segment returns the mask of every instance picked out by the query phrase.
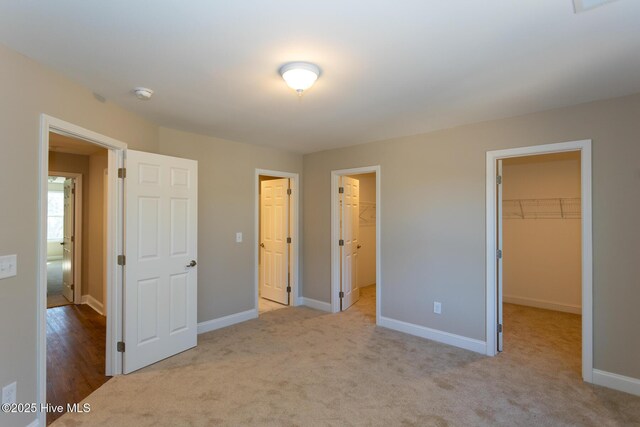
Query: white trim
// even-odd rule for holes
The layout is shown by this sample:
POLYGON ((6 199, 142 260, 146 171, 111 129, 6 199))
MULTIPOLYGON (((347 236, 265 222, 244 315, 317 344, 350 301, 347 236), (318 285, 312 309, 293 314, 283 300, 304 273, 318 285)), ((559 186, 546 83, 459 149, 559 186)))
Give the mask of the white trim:
POLYGON ((300 294, 299 261, 300 234, 299 233, 299 206, 301 192, 299 174, 294 173, 270 170, 256 168, 254 179, 254 256, 254 273, 255 293, 254 306, 256 311, 258 311, 259 305, 259 241, 260 237, 259 232, 260 229, 259 220, 260 193, 259 188, 260 184, 259 179, 260 175, 283 178, 289 178, 292 192, 291 197, 291 216, 290 220, 291 226, 291 236, 292 240, 291 257, 291 306, 297 306, 300 294))
POLYGON ((635 395, 640 397, 640 379, 625 376, 596 369, 593 369, 593 383, 602 386, 621 391, 635 395))
POLYGON ((198 334, 201 334, 216 330, 253 319, 258 318, 258 309, 251 309, 246 311, 237 313, 219 318, 198 323, 197 330, 198 334))
MULTIPOLYGON (((123 283, 122 268, 117 265, 116 260, 123 247, 123 185, 117 177, 117 169, 123 165, 124 153, 127 147, 125 143, 41 113, 40 122, 38 210, 40 215, 39 226, 37 283, 38 281, 37 306, 37 365, 36 374, 38 391, 37 402, 39 407, 46 402, 46 292, 47 278, 46 263, 47 247, 46 243, 47 217, 46 213, 47 199, 48 177, 49 132, 53 132, 87 141, 109 150, 108 155, 108 164, 109 176, 108 189, 109 213, 107 219, 108 238, 106 242, 107 274, 107 305, 109 309, 106 328, 106 353, 105 374, 110 376, 122 373, 122 355, 116 350, 116 342, 122 339, 122 309, 121 292, 123 283)), ((41 426, 46 426, 46 412, 38 412, 38 419, 41 426)))
POLYGON ((83 295, 81 299, 81 304, 83 304, 87 305, 97 312, 98 313, 104 316, 104 308, 103 303, 99 302, 97 299, 92 296, 87 294, 88 295, 83 295))
POLYGON ((496 187, 495 183, 496 171, 496 163, 498 159, 573 151, 581 151, 581 186, 582 208, 582 374, 584 381, 593 382, 593 262, 592 239, 592 178, 591 139, 553 144, 549 144, 493 151, 487 151, 486 156, 486 297, 486 329, 487 355, 493 356, 497 353, 496 348, 497 323, 496 319, 497 309, 496 259, 495 255, 497 250, 496 241, 496 187))
POLYGON ((375 173, 376 177, 376 324, 380 326, 381 310, 382 279, 381 268, 381 249, 382 245, 381 234, 381 211, 382 207, 381 190, 381 169, 380 165, 338 170, 331 171, 331 226, 330 241, 331 253, 331 302, 332 312, 336 313, 340 311, 339 293, 340 281, 340 250, 338 244, 340 234, 339 225, 339 204, 338 200, 339 176, 375 173))
POLYGON ((549 301, 531 298, 512 296, 503 295, 503 303, 508 303, 532 307, 563 312, 575 314, 582 314, 581 306, 577 305, 565 304, 549 301))
POLYGON ((74 255, 73 259, 74 277, 74 303, 77 304, 81 303, 81 290, 82 282, 81 278, 82 266, 82 234, 83 218, 82 214, 83 210, 83 177, 81 173, 53 171, 49 171, 49 176, 62 176, 66 178, 74 179, 76 190, 74 204, 74 255))
POLYGON ((40 425, 39 418, 36 418, 36 419, 27 425, 26 427, 38 427, 40 425))
POLYGON ((486 354, 486 342, 458 335, 406 322, 385 317, 381 317, 377 323, 380 326, 405 333, 461 348, 483 354, 486 354))
POLYGON ((305 297, 299 297, 297 305, 302 305, 314 309, 327 312, 332 312, 332 307, 330 303, 309 298, 305 297))

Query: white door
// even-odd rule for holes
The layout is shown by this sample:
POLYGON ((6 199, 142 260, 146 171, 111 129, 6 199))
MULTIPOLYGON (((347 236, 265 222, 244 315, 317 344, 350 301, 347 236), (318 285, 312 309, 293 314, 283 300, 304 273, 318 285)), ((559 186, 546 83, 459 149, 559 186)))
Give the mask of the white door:
POLYGON ((64 196, 63 241, 62 243, 63 247, 62 277, 63 282, 62 293, 65 298, 71 302, 74 302, 74 264, 73 266, 75 241, 74 234, 74 228, 75 196, 74 183, 73 179, 65 179, 64 184, 64 196))
POLYGON ((261 209, 260 246, 261 256, 260 285, 261 297, 284 304, 289 304, 289 250, 287 240, 289 236, 289 196, 287 191, 289 187, 289 179, 275 179, 261 182, 261 209))
POLYGON ((124 346, 123 372, 128 373, 193 347, 197 345, 197 161, 127 150, 126 155, 125 202, 125 253, 126 257, 124 295, 124 346))
POLYGON ((357 271, 359 242, 358 238, 359 232, 359 180, 348 177, 341 177, 341 186, 343 190, 341 201, 341 238, 342 242, 341 251, 341 310, 345 310, 359 300, 360 292, 357 282, 357 271))
POLYGON ((496 255, 497 269, 497 277, 498 281, 497 286, 497 344, 497 351, 502 352, 503 350, 503 264, 503 188, 502 181, 503 177, 502 166, 502 160, 498 160, 497 163, 498 175, 496 180, 497 190, 497 237, 496 235, 498 252, 496 255))

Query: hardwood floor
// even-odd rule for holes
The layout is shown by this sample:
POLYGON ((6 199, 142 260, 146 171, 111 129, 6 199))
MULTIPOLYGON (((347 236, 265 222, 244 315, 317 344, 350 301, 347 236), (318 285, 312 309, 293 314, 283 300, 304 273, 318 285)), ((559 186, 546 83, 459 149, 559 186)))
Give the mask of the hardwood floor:
MULTIPOLYGON (((106 318, 102 316, 86 305, 69 305, 61 307, 47 309, 47 402, 53 405, 62 405, 66 407, 67 403, 78 403, 87 396, 111 378, 105 375, 106 318)), ((48 413, 47 418, 48 425, 63 414, 57 413, 48 413)))

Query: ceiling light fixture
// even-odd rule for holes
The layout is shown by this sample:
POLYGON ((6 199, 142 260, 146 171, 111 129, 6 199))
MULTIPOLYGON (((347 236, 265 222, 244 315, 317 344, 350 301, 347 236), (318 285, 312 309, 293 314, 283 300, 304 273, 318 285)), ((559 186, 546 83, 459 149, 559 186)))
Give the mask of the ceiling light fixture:
POLYGON ((153 90, 146 88, 142 87, 138 87, 133 89, 133 92, 138 99, 141 100, 145 101, 149 100, 152 96, 154 92, 153 90))
POLYGON ((303 92, 312 86, 320 75, 320 70, 317 65, 305 62, 292 62, 282 66, 279 71, 283 79, 284 79, 288 86, 295 90, 299 96, 302 96, 303 92))

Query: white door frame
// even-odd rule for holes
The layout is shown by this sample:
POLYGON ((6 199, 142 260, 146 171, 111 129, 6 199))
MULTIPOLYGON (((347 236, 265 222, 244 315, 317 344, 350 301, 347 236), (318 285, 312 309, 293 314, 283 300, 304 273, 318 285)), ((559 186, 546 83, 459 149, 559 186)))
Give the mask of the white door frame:
POLYGON ((290 179, 291 197, 290 202, 291 246, 291 263, 289 267, 291 271, 291 287, 290 306, 299 306, 299 199, 300 189, 299 180, 299 173, 294 173, 262 169, 256 168, 254 178, 255 190, 254 199, 255 203, 254 210, 254 259, 255 267, 254 271, 255 295, 254 306, 257 314, 259 311, 259 252, 260 226, 259 222, 260 218, 260 175, 265 176, 290 179))
MULTIPOLYGON (((40 121, 39 172, 39 213, 40 211, 38 250, 39 256, 37 274, 38 291, 37 296, 37 320, 38 324, 37 339, 37 361, 38 407, 46 402, 46 297, 47 275, 46 265, 47 249, 46 243, 47 219, 46 211, 49 168, 49 133, 53 132, 80 139, 100 146, 108 150, 108 203, 107 227, 108 235, 106 246, 107 305, 108 311, 106 329, 106 358, 105 375, 119 375, 122 371, 122 354, 117 352, 116 343, 122 339, 122 299, 123 269, 117 265, 117 255, 123 252, 123 187, 117 173, 118 168, 123 166, 124 156, 127 144, 42 113, 40 121)), ((46 412, 39 412, 38 419, 41 426, 46 426, 46 412)))
POLYGON ((340 234, 340 227, 339 180, 340 176, 345 176, 371 173, 375 173, 376 177, 376 324, 380 326, 381 312, 382 278, 381 271, 381 170, 380 165, 338 170, 331 171, 331 308, 333 313, 340 312, 340 301, 339 297, 340 285, 340 248, 339 244, 340 234))
POLYGON ((74 281, 74 304, 81 304, 81 287, 82 283, 81 278, 82 232, 83 219, 82 216, 83 191, 82 182, 82 173, 48 171, 49 176, 58 176, 73 179, 75 184, 74 217, 74 255, 73 259, 74 281))
POLYGON ((592 240, 592 171, 591 140, 576 141, 491 151, 486 152, 486 299, 486 352, 489 357, 497 354, 497 272, 496 259, 497 247, 496 236, 497 214, 496 210, 497 196, 496 188, 497 160, 514 157, 577 151, 581 153, 582 243, 582 376, 585 382, 593 382, 593 263, 592 240))

